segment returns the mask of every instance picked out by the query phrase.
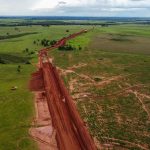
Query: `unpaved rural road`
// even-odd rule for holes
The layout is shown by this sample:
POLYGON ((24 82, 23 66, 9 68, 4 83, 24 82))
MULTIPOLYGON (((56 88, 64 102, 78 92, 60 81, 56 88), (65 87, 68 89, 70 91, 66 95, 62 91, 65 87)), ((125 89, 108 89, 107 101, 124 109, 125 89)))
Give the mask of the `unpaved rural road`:
POLYGON ((41 150, 55 149, 66 150, 97 150, 93 140, 88 131, 77 110, 75 105, 56 68, 52 63, 50 58, 48 56, 48 51, 57 48, 66 44, 67 40, 69 40, 87 32, 87 30, 83 30, 60 40, 54 45, 50 47, 40 50, 39 54, 38 71, 32 74, 32 78, 30 82, 30 89, 36 93, 36 98, 37 97, 41 97, 37 100, 35 100, 37 104, 36 106, 37 110, 36 123, 40 126, 35 128, 30 129, 30 133, 32 137, 38 141, 41 150), (46 114, 44 116, 43 110, 46 114), (49 114, 46 113, 49 112, 49 114), (39 114, 42 113, 42 115, 39 114))

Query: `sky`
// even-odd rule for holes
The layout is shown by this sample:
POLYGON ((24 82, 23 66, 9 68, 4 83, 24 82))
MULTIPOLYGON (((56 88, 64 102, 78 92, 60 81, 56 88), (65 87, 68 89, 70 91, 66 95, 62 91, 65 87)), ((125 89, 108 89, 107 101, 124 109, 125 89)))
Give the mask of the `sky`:
POLYGON ((95 16, 93 17, 98 16, 102 17, 106 16, 111 17, 150 17, 150 0, 0 0, 0 16, 14 16, 12 15, 19 16, 95 16))

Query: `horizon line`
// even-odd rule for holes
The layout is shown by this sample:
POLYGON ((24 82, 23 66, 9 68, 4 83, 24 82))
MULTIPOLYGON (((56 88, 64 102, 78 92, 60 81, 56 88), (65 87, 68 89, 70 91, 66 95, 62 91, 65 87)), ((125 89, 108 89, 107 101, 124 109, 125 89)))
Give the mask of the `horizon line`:
POLYGON ((74 18, 78 17, 83 18, 150 18, 150 17, 145 16, 147 17, 142 16, 144 17, 139 16, 141 17, 135 16, 131 17, 133 16, 65 16, 67 15, 61 16, 59 16, 55 15, 57 16, 52 15, 54 16, 42 15, 0 15, 0 17, 73 17, 71 18, 75 17, 74 18))

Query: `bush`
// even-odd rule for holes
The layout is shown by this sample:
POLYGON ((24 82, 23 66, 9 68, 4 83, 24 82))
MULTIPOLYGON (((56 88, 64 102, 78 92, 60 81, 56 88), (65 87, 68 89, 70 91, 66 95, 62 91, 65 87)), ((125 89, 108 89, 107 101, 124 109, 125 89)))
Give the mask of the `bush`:
POLYGON ((41 45, 45 47, 50 45, 50 41, 46 39, 42 39, 44 40, 41 40, 41 45))
POLYGON ((18 73, 21 72, 21 67, 22 66, 18 65, 17 70, 18 73))
POLYGON ((51 42, 50 40, 50 45, 52 46, 56 44, 58 42, 56 40, 52 40, 51 42))
POLYGON ((33 41, 33 44, 36 44, 36 41, 33 41))
POLYGON ((35 53, 36 52, 32 51, 28 54, 30 55, 35 54, 35 53))
POLYGON ((82 48, 83 47, 79 46, 79 50, 82 50, 82 48))
POLYGON ((76 50, 76 48, 70 45, 66 45, 64 46, 60 46, 58 49, 62 51, 69 51, 76 50))
POLYGON ((5 62, 1 57, 0 60, 0 64, 5 64, 5 62))
POLYGON ((25 64, 31 64, 31 62, 27 61, 26 60, 25 64))
POLYGON ((45 47, 55 45, 57 41, 56 40, 52 40, 52 41, 46 39, 42 39, 41 41, 41 45, 45 47))
POLYGON ((29 52, 29 49, 27 48, 26 47, 25 52, 29 52))

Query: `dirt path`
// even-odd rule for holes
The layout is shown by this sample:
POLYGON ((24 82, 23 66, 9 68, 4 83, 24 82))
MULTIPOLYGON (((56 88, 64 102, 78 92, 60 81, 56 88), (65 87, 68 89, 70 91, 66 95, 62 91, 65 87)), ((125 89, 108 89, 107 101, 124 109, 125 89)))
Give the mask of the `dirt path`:
POLYGON ((130 90, 129 92, 134 94, 141 104, 141 105, 143 109, 147 114, 150 121, 150 111, 149 110, 143 101, 144 96, 145 97, 150 99, 150 96, 145 94, 142 94, 136 91, 130 90))
POLYGON ((117 76, 113 76, 109 78, 104 78, 104 76, 102 81, 98 82, 95 81, 94 78, 91 77, 87 75, 75 72, 74 69, 86 66, 86 64, 77 64, 79 65, 75 65, 66 69, 66 70, 59 68, 58 68, 63 76, 67 76, 67 74, 71 74, 71 73, 76 75, 81 78, 90 82, 94 84, 94 86, 104 86, 111 83, 111 82, 120 80, 121 79, 126 77, 122 75, 117 76))
POLYGON ((71 66, 73 67, 68 67, 67 70, 72 70, 76 69, 87 66, 88 65, 84 63, 80 63, 76 65, 71 66))
MULTIPOLYGON (((38 71, 32 74, 32 78, 30 84, 30 88, 32 91, 36 91, 35 96, 36 118, 33 124, 38 126, 35 128, 31 128, 29 132, 32 137, 37 140, 40 150, 56 149, 65 150, 76 150, 80 149, 91 150, 96 150, 95 144, 86 127, 77 110, 75 105, 62 80, 56 68, 52 63, 52 59, 48 58, 48 50, 54 49, 64 45, 67 41, 80 35, 87 32, 87 30, 82 30, 81 32, 75 33, 56 42, 56 44, 50 47, 41 49, 39 53, 38 71), (51 125, 51 120, 53 125, 51 125), (57 145, 56 143, 57 140, 57 145)), ((79 66, 74 66, 75 68, 79 66)))
POLYGON ((83 74, 76 73, 74 70, 66 69, 66 70, 59 68, 58 68, 63 76, 67 76, 67 75, 72 73, 73 74, 74 74, 79 77, 85 80, 87 80, 93 83, 95 83, 94 79, 93 79, 87 75, 83 74))
POLYGON ((44 92, 36 92, 34 93, 35 97, 35 104, 36 116, 34 120, 33 124, 35 127, 30 129, 29 132, 32 138, 36 141, 37 141, 38 145, 40 150, 57 150, 57 145, 55 137, 55 132, 52 126, 51 118, 49 112, 46 98, 43 93, 44 92))
MULTIPOLYGON (((128 140, 122 140, 114 138, 102 137, 102 139, 105 139, 110 141, 111 143, 111 141, 116 142, 117 142, 125 143, 129 148, 132 147, 137 147, 141 149, 142 150, 149 150, 149 149, 139 144, 127 141, 128 140)), ((119 143, 118 144, 116 143, 118 146, 119 143)))
POLYGON ((117 76, 115 76, 105 79, 104 80, 100 82, 95 84, 95 85, 100 87, 103 86, 107 85, 114 81, 117 81, 125 77, 121 75, 117 76))

